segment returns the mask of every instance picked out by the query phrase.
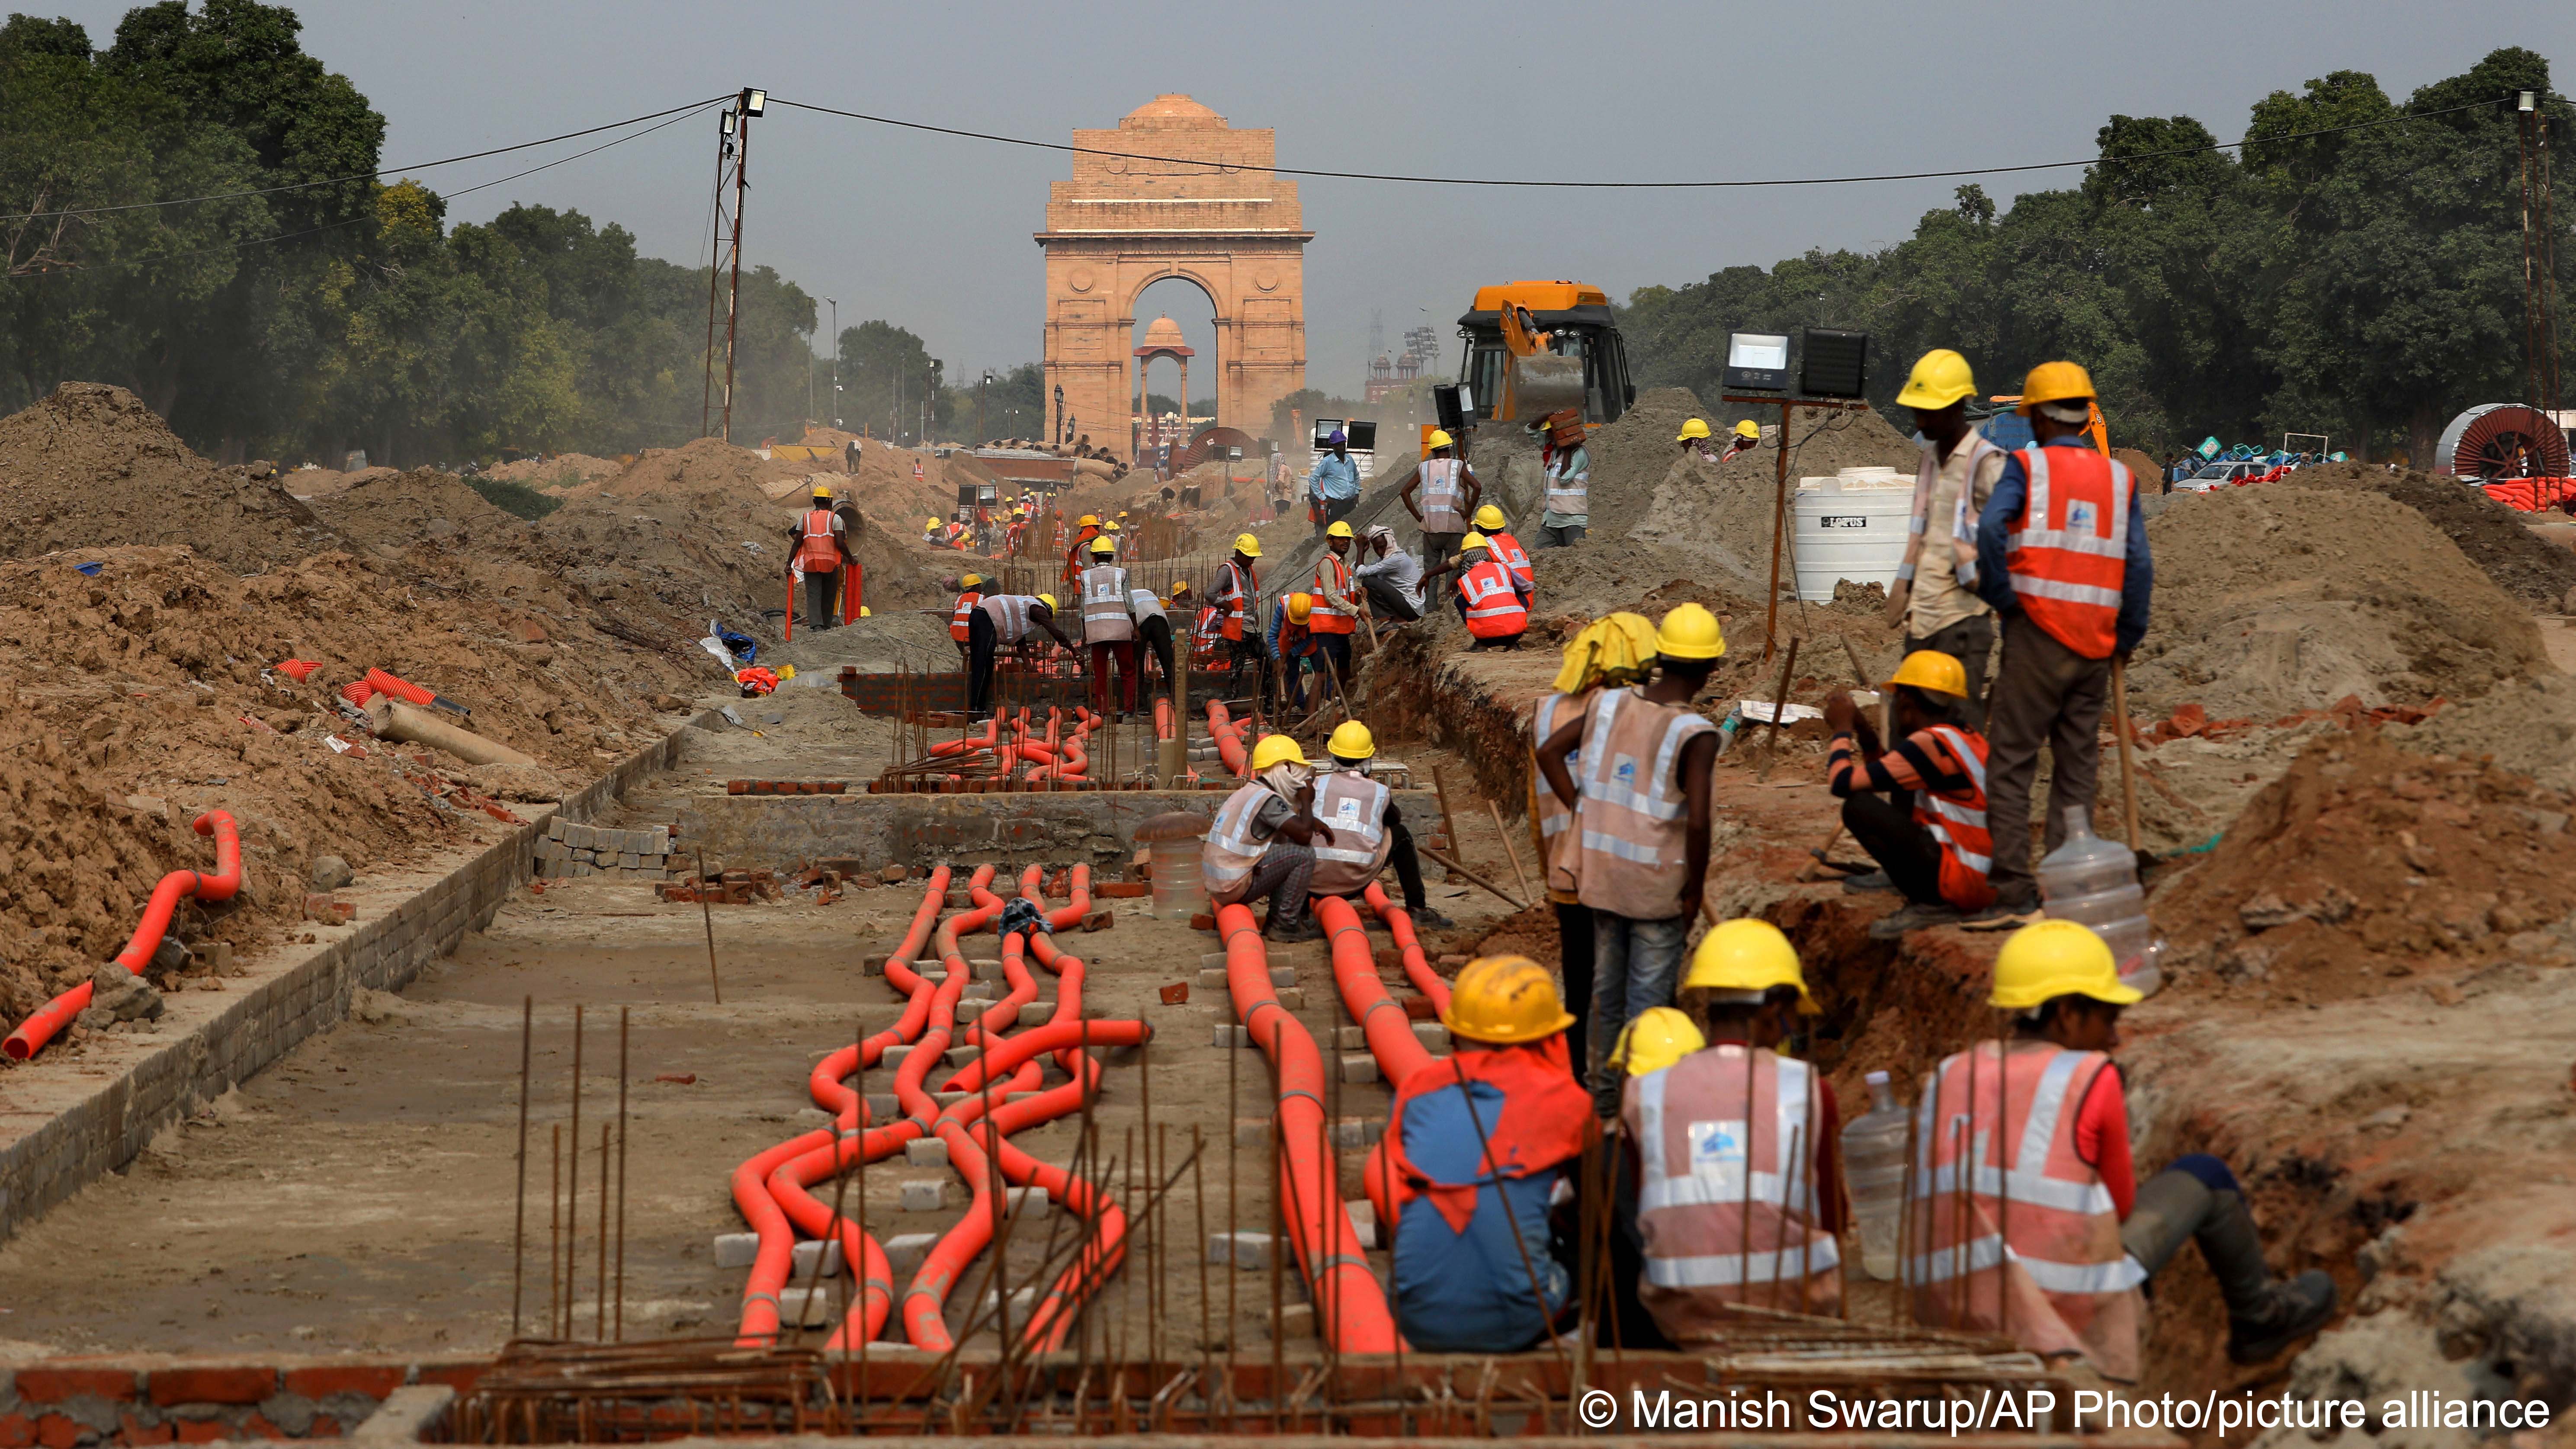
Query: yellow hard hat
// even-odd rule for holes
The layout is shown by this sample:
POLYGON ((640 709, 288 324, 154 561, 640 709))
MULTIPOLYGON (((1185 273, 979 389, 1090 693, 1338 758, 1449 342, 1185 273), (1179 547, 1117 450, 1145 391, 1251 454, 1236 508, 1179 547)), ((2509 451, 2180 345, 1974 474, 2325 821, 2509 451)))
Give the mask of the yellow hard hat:
POLYGON ((1100 520, 1094 515, 1086 513, 1079 518, 1077 526, 1097 526, 1100 520))
POLYGON ((813 487, 811 497, 818 501, 827 501, 833 496, 828 485, 817 484, 813 487))
POLYGON ((1935 650, 1921 649, 1907 654, 1887 684, 1891 686, 1902 685, 1961 698, 1968 696, 1965 671, 1962 662, 1953 655, 1935 650))
POLYGON ((1170 592, 1172 597, 1176 599, 1190 594, 1190 587, 1186 580, 1176 580, 1172 583, 1170 592))
POLYGON ((1722 657, 1727 650, 1719 621, 1703 605, 1686 601, 1672 609, 1665 617, 1656 634, 1656 653, 1663 659, 1702 660, 1722 657))
POLYGON ((939 520, 935 517, 925 519, 925 529, 936 529, 939 525, 939 520))
POLYGON ((1609 1061, 1630 1076, 1640 1076, 1669 1067, 1706 1046, 1705 1037, 1686 1013, 1676 1008, 1660 1006, 1646 1009, 1625 1026, 1613 1047, 1609 1061))
POLYGON ((1516 1044, 1541 1041, 1573 1024, 1574 1018, 1563 1008, 1553 977, 1546 968, 1524 956, 1479 957, 1462 969, 1454 984, 1449 1005, 1441 1020, 1455 1036, 1493 1044, 1516 1044))
POLYGON ((1105 533, 1118 533, 1122 531, 1121 525, 1115 519, 1105 521, 1100 525, 1105 533))
POLYGON ((2079 995, 2114 1005, 2125 1005, 2142 1000, 2142 993, 2121 983, 2110 948, 2092 930, 2076 921, 2046 919, 2021 928, 2006 941, 1996 961, 1990 1005, 2011 1010, 2030 1010, 2058 996, 2079 995))
POLYGON ((1336 727, 1327 741, 1327 751, 1338 758, 1352 760, 1367 760, 1375 755, 1374 737, 1365 725, 1355 720, 1349 720, 1336 727))
POLYGON ((862 618, 872 617, 872 608, 862 605, 858 612, 858 616, 862 618))
POLYGON ((1055 610, 1057 606, 1057 600, 1053 594, 1042 592, 1036 596, 1038 601, 1051 611, 1055 610))
POLYGON ((797 676, 794 666, 781 664, 777 670, 777 677, 782 681, 791 680, 797 676))
POLYGON ((1441 429, 1434 429, 1425 440, 1427 448, 1436 449, 1452 447, 1455 443, 1450 434, 1441 429))
POLYGON ((1914 364, 1906 385, 1896 399, 1899 405, 1914 409, 1942 409, 1976 393, 1976 387, 1970 366, 1963 355, 1954 350, 1944 348, 1929 351, 1914 364))
POLYGON ((1337 520, 1328 526, 1327 533, 1328 538, 1355 538, 1354 531, 1346 521, 1337 520))
POLYGON ((2027 418, 2040 404, 2093 399, 2097 393, 2085 367, 2070 361, 2052 361, 2040 364, 2027 375, 2021 399, 2014 411, 2027 418))
POLYGON ((1297 741, 1285 734, 1271 734, 1263 737, 1256 743, 1250 758, 1250 769, 1257 774, 1284 762, 1303 765, 1308 763, 1297 741))
POLYGON ((1287 615, 1293 621, 1300 624, 1306 623, 1311 615, 1313 599, 1310 594, 1303 592, 1295 592, 1290 595, 1286 602, 1287 615))
POLYGON ((1104 557, 1115 556, 1116 542, 1104 536, 1093 540, 1089 546, 1090 552, 1096 557, 1104 557))
POLYGON ((1491 543, 1482 533, 1470 531, 1461 540, 1461 551, 1488 549, 1491 543))
POLYGON ((980 586, 983 581, 980 575, 971 572, 962 576, 960 583, 962 588, 972 588, 980 586))
POLYGON ((1258 558, 1263 555, 1258 539, 1252 534, 1247 532, 1238 535, 1234 543, 1234 551, 1250 558, 1258 558))
POLYGON ((1760 425, 1750 420, 1741 420, 1734 425, 1733 431, 1736 436, 1745 440, 1758 442, 1761 434, 1760 425))
POLYGON ((1496 505, 1487 504, 1479 507, 1472 520, 1478 530, 1488 533, 1504 529, 1507 523, 1506 517, 1496 505))
POLYGON ((1129 511, 1122 509, 1117 515, 1121 520, 1129 516, 1129 511))
POLYGON ((1711 430, 1703 418, 1693 417, 1686 420, 1676 437, 1676 442, 1686 442, 1696 439, 1704 439, 1710 436, 1711 430))
POLYGON ((1796 951, 1782 932, 1768 921, 1739 917, 1716 925, 1704 935, 1682 980, 1682 987, 1740 991, 1765 991, 1778 986, 1794 986, 1798 992, 1801 1012, 1814 1013, 1820 1009, 1810 996, 1796 951))

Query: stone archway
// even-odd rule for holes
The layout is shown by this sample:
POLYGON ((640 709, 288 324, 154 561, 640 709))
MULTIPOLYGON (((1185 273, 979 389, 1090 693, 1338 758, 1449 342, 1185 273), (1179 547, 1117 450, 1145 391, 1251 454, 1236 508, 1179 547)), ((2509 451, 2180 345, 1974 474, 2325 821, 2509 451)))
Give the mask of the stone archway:
POLYGON ((1270 128, 1238 129, 1187 95, 1165 94, 1128 114, 1114 130, 1076 130, 1073 179, 1051 183, 1045 230, 1034 235, 1045 256, 1047 295, 1043 357, 1050 398, 1063 398, 1051 421, 1123 455, 1129 442, 1133 388, 1128 372, 1137 298, 1153 281, 1180 276, 1206 292, 1213 306, 1219 425, 1266 433, 1273 402, 1304 386, 1303 247, 1314 235, 1302 229, 1295 183, 1275 176, 1275 134, 1270 128))

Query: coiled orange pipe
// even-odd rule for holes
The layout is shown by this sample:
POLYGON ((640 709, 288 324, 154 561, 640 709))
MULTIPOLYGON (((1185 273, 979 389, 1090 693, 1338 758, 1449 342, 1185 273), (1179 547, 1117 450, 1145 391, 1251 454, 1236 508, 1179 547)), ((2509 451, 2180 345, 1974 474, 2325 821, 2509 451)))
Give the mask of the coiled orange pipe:
POLYGON ((1222 761, 1230 773, 1241 778, 1249 778, 1249 750, 1242 736, 1244 726, 1231 722, 1228 712, 1220 701, 1210 699, 1207 703, 1207 714, 1211 733, 1222 761))
MULTIPOLYGON (((214 901, 231 900, 241 885, 240 850, 236 823, 227 810, 215 809, 198 816, 191 825, 197 835, 214 837, 217 863, 211 875, 188 868, 169 872, 156 885, 128 945, 113 960, 139 975, 159 948, 179 901, 186 898, 214 901)), ((90 1005, 94 995, 93 983, 84 982, 56 997, 30 1016, 0 1044, 10 1058, 26 1061, 90 1005)))

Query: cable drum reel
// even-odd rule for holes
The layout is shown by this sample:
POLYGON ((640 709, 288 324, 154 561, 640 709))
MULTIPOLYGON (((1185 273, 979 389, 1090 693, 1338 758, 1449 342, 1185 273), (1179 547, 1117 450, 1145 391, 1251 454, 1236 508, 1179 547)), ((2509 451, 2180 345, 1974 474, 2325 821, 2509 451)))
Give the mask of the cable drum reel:
POLYGON ((2474 407, 2456 416, 2443 431, 2435 450, 2432 471, 2473 479, 2570 476, 2570 450, 2565 432, 2542 411, 2520 404, 2488 404, 2474 407))

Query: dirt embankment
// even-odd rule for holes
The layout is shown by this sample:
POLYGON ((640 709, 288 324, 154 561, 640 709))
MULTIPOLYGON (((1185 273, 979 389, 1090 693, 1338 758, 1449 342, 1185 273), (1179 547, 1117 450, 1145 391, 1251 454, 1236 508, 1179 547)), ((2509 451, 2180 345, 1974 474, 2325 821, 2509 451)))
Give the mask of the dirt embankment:
POLYGON ((527 534, 527 522, 493 505, 463 479, 430 468, 374 477, 333 495, 316 497, 312 504, 316 514, 344 537, 356 543, 395 549, 422 542, 442 543, 456 548, 506 549, 527 534))
POLYGON ((2493 500, 2481 489, 2454 478, 2411 471, 2393 474, 2378 466, 2344 462, 2300 470, 2292 477, 2297 487, 2314 490, 2351 489, 2380 494, 2419 512, 2502 590, 2540 612, 2554 612, 2576 582, 2576 551, 2550 544, 2523 525, 2526 516, 2493 500))

